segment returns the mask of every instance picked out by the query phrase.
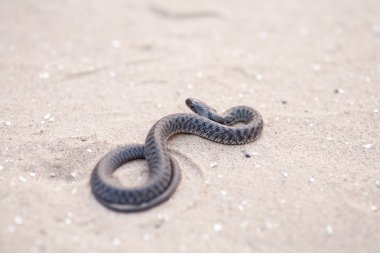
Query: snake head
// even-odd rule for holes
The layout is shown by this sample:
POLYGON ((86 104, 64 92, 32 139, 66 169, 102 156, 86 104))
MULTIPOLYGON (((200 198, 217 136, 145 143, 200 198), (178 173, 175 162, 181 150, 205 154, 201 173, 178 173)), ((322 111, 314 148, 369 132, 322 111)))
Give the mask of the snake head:
POLYGON ((187 100, 186 98, 186 105, 195 113, 201 116, 208 118, 210 118, 211 114, 216 114, 216 110, 209 106, 205 103, 197 99, 192 98, 188 98, 187 100))

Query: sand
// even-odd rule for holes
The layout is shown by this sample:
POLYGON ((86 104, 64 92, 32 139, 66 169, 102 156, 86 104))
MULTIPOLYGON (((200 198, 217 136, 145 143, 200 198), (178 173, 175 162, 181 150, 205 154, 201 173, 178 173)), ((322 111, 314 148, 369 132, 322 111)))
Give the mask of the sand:
MULTIPOLYGON (((0 1, 0 252, 312 252, 380 252, 380 1, 363 0, 311 1, 298 0, 278 1, 200 1, 59 1, 44 0, 40 1, 0 1), (241 146, 226 146, 188 135, 175 136, 169 143, 170 150, 178 160, 182 171, 182 180, 177 191, 169 201, 151 210, 136 214, 121 214, 105 209, 90 195, 89 176, 96 162, 111 149, 129 143, 142 143, 150 127, 159 119, 168 114, 189 111, 183 101, 188 97, 198 97, 221 111, 240 104, 252 106, 262 113, 265 123, 263 134, 256 142, 241 146), (243 152, 251 152, 254 157, 246 158, 243 152)), ((126 165, 115 174, 126 185, 140 185, 148 178, 145 161, 137 161, 126 165)))

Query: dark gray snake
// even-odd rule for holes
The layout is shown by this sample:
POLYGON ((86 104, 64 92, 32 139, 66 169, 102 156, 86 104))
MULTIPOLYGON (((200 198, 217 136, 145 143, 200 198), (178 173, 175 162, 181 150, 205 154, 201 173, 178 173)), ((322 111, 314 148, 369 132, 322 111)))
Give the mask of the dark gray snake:
POLYGON ((245 106, 240 106, 234 107, 219 115, 213 108, 198 100, 189 98, 186 101, 187 106, 197 114, 172 114, 165 117, 156 122, 149 132, 146 138, 145 145, 139 144, 127 145, 116 149, 110 152, 99 161, 92 172, 91 179, 91 184, 92 192, 98 201, 106 207, 116 211, 125 212, 135 212, 145 210, 155 206, 168 199, 174 192, 180 181, 180 173, 178 165, 175 159, 168 153, 167 146, 167 142, 170 137, 176 134, 184 133, 193 134, 223 144, 244 144, 254 141, 259 135, 263 128, 263 123, 261 115, 255 109, 245 106), (123 164, 134 159, 146 159, 149 167, 149 178, 147 183, 142 186, 130 188, 126 188, 115 182, 112 177, 112 173, 123 164), (246 123, 240 126, 231 126, 239 122, 246 123))

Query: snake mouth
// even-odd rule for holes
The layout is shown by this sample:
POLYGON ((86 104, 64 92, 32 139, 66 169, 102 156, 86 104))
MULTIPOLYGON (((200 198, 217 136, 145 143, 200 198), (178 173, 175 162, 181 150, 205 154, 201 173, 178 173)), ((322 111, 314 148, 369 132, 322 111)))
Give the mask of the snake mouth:
POLYGON ((186 105, 190 107, 191 106, 195 103, 193 101, 195 100, 192 98, 187 98, 185 101, 186 105))
POLYGON ((185 101, 186 104, 192 111, 196 113, 196 109, 195 106, 196 100, 192 98, 187 98, 185 101))
POLYGON ((192 111, 200 116, 210 119, 212 114, 216 114, 216 110, 212 108, 205 103, 197 99, 193 98, 189 98, 185 100, 186 104, 192 111))

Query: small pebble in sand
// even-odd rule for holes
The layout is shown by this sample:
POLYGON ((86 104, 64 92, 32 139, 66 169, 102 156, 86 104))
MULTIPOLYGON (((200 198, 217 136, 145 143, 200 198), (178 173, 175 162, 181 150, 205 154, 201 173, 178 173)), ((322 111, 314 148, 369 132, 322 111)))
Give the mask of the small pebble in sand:
POLYGON ((239 206, 238 204, 238 208, 240 211, 244 211, 245 208, 247 204, 247 201, 243 200, 239 206))
POLYGON ((121 42, 119 40, 113 39, 115 40, 111 40, 111 46, 116 49, 121 47, 121 42))
POLYGON ((375 183, 376 186, 379 187, 380 187, 380 180, 376 180, 375 183))
POLYGON ((379 109, 375 108, 373 111, 374 113, 378 113, 379 111, 379 109))
POLYGON ((89 153, 92 153, 92 150, 88 148, 88 149, 85 150, 89 153))
POLYGON ((221 190, 220 192, 222 196, 226 196, 227 194, 228 193, 224 190, 221 190))
POLYGON ((78 138, 83 142, 87 141, 88 139, 88 137, 82 136, 78 138))
POLYGON ((243 152, 245 156, 245 157, 250 158, 254 156, 257 156, 257 153, 252 151, 245 150, 244 152, 243 150, 243 152))
POLYGON ((23 223, 24 222, 22 217, 18 216, 17 215, 14 219, 14 223, 18 225, 22 225, 23 223))
POLYGON ((259 81, 263 79, 263 76, 259 74, 256 74, 255 76, 257 81, 259 81))
POLYGON ((0 166, 0 170, 3 170, 4 167, 1 165, 0 166))
POLYGON ((328 234, 332 234, 333 232, 333 227, 331 225, 327 225, 325 229, 328 234))
POLYGON ((370 211, 376 212, 378 209, 378 207, 374 205, 372 205, 370 209, 372 210, 370 211))
POLYGON ((74 179, 76 177, 76 173, 74 172, 70 173, 70 174, 74 179))
POLYGON ((369 149, 374 145, 371 143, 367 143, 369 144, 363 144, 363 147, 367 149, 369 149))
POLYGON ((268 229, 272 229, 274 227, 272 223, 268 221, 266 221, 265 224, 268 229))
POLYGON ((192 88, 193 90, 193 85, 189 83, 188 85, 187 83, 187 89, 191 90, 192 88))
POLYGON ((116 246, 120 245, 121 241, 119 238, 116 237, 112 239, 112 243, 115 247, 116 246))
POLYGON ((163 221, 169 221, 169 215, 165 213, 164 214, 160 213, 157 215, 157 219, 163 221))
POLYGON ((331 141, 332 141, 332 138, 330 137, 326 137, 326 140, 331 141))
POLYGON ((217 177, 219 178, 223 178, 223 175, 222 174, 218 174, 217 177))
POLYGON ((13 124, 9 121, 5 121, 5 125, 7 126, 11 126, 13 124))
POLYGON ((52 116, 50 115, 52 114, 48 113, 44 115, 46 116, 42 117, 46 120, 47 120, 52 116))
POLYGON ((150 234, 144 234, 142 239, 145 241, 148 241, 152 239, 152 235, 150 234))
POLYGON ((66 225, 70 225, 72 222, 72 220, 70 218, 66 217, 64 221, 64 222, 66 225))
POLYGON ((36 175, 36 173, 35 172, 31 172, 28 174, 32 177, 35 177, 36 175))
POLYGON ((50 172, 50 177, 55 177, 56 175, 56 173, 52 172, 51 174, 50 172))
POLYGON ((315 182, 315 178, 313 177, 309 177, 309 181, 310 183, 314 183, 315 182))
POLYGON ((343 91, 345 90, 338 88, 334 90, 335 95, 336 94, 341 94, 345 92, 343 91))
POLYGON ((286 172, 284 172, 282 173, 283 177, 287 178, 288 177, 288 173, 286 172))
POLYGON ((43 72, 39 72, 38 75, 39 79, 43 79, 41 80, 45 79, 48 79, 50 76, 49 72, 45 71, 41 71, 43 72))
POLYGON ((320 71, 321 69, 321 65, 317 64, 312 64, 311 67, 312 70, 315 71, 320 71))
POLYGON ((213 225, 213 228, 215 232, 219 232, 223 229, 223 225, 221 223, 217 223, 213 225))
POLYGON ((210 167, 213 168, 217 167, 218 164, 216 162, 212 162, 211 164, 210 162, 210 167))
POLYGON ((20 181, 25 182, 27 181, 26 178, 25 178, 21 176, 19 178, 20 181))
POLYGON ((281 103, 285 105, 286 104, 288 103, 287 100, 281 100, 281 103))

